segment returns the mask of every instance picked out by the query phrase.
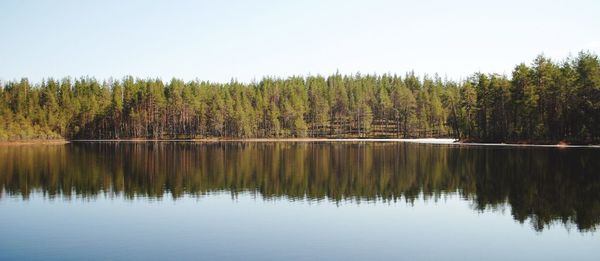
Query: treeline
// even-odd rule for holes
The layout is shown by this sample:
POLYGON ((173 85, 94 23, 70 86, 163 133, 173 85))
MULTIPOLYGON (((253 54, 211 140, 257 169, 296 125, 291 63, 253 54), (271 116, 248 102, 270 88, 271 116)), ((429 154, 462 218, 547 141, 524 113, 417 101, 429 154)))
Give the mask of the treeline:
POLYGON ((476 73, 467 79, 459 82, 409 73, 402 77, 397 75, 342 75, 277 78, 264 78, 260 82, 242 83, 234 81, 224 84, 201 81, 186 82, 176 79, 167 82, 157 79, 135 79, 129 76, 123 79, 99 81, 93 78, 63 79, 48 79, 34 85, 26 79, 1 83, 0 94, 0 140, 45 139, 61 138, 82 139, 150 138, 154 139, 223 137, 234 138, 279 137, 451 137, 482 141, 564 141, 587 143, 600 141, 600 61, 597 55, 582 51, 577 57, 558 63, 540 55, 531 65, 521 64, 515 67, 510 78, 505 75, 476 73))

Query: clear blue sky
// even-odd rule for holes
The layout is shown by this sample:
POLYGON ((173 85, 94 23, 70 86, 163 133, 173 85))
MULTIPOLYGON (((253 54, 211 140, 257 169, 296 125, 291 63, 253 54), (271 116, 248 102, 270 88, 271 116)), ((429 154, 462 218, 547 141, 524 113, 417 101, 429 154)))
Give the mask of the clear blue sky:
POLYGON ((413 69, 420 74, 437 72, 442 76, 459 79, 477 71, 509 74, 515 64, 530 61, 540 52, 558 60, 584 49, 600 54, 600 1, 478 1, 222 1, 15 1, 0 2, 0 79, 8 80, 26 77, 39 82, 43 77, 88 76, 101 78, 125 76, 196 79, 226 82, 232 78, 248 81, 266 76, 279 76, 340 73, 403 73, 413 69))

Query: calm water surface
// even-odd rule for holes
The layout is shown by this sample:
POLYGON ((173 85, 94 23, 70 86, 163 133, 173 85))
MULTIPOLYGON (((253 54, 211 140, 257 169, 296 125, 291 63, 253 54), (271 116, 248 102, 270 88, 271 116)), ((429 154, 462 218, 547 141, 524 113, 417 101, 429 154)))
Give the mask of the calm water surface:
POLYGON ((398 259, 522 260, 541 259, 566 260, 600 260, 600 236, 596 230, 600 221, 600 149, 574 148, 497 147, 419 144, 392 142, 370 142, 190 143, 186 142, 94 143, 89 142, 63 145, 0 146, 0 260, 44 259, 239 259, 243 260, 320 259, 350 259, 357 260, 398 259))

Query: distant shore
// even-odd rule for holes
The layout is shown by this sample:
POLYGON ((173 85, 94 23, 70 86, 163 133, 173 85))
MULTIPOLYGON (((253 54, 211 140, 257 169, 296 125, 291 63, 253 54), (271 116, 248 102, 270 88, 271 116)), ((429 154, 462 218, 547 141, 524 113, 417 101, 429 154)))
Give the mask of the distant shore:
POLYGON ((70 140, 73 142, 203 142, 207 143, 214 142, 358 142, 362 141, 367 142, 371 141, 374 142, 408 142, 421 143, 444 144, 451 144, 457 141, 456 139, 446 138, 418 138, 414 139, 394 138, 209 138, 205 139, 82 139, 70 140))
POLYGON ((563 142, 554 143, 546 142, 542 143, 520 142, 511 143, 497 142, 484 142, 469 140, 461 140, 450 138, 204 138, 202 139, 78 139, 68 140, 64 139, 56 140, 32 140, 4 141, 0 142, 0 146, 29 145, 61 145, 70 143, 85 142, 104 142, 108 143, 115 142, 139 143, 144 142, 187 142, 206 143, 229 142, 401 142, 427 144, 450 145, 473 146, 496 146, 519 147, 541 147, 574 148, 579 147, 596 148, 600 148, 599 144, 570 144, 563 142))
POLYGON ((0 141, 0 146, 6 146, 25 145, 60 145, 67 144, 71 142, 70 140, 63 139, 47 140, 35 139, 33 140, 26 140, 6 141, 0 141))
POLYGON ((194 142, 203 143, 226 142, 401 142, 427 144, 450 145, 479 146, 498 146, 521 147, 581 147, 600 148, 600 145, 594 144, 570 144, 562 142, 552 143, 547 142, 541 143, 537 143, 517 142, 513 143, 509 142, 485 142, 469 140, 462 140, 451 138, 208 138, 204 139, 110 139, 106 140, 88 139, 72 140, 72 142, 194 142))

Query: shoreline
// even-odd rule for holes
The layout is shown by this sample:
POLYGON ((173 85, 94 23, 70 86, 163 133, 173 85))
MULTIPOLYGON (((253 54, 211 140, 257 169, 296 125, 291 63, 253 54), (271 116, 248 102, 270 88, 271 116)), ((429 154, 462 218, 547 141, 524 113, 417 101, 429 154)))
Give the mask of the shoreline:
POLYGON ((446 138, 420 138, 416 139, 390 138, 225 138, 221 139, 215 138, 210 138, 206 139, 100 139, 102 140, 94 139, 83 139, 71 140, 71 142, 189 142, 206 143, 229 142, 405 142, 420 143, 443 144, 458 144, 456 139, 446 138))
POLYGON ((599 144, 568 144, 561 142, 555 144, 541 143, 537 144, 533 143, 491 143, 471 141, 467 141, 450 138, 208 138, 206 139, 78 139, 68 140, 64 139, 56 140, 34 140, 12 141, 4 141, 0 142, 0 146, 38 145, 62 145, 72 143, 98 142, 103 143, 117 143, 121 142, 126 143, 161 142, 178 142, 201 143, 236 142, 253 142, 257 143, 266 142, 398 142, 439 145, 472 146, 516 147, 537 147, 560 148, 600 148, 599 144))
POLYGON ((71 143, 71 140, 61 139, 58 139, 54 140, 27 140, 7 141, 0 141, 0 146, 10 146, 29 145, 62 145, 66 144, 71 143))

